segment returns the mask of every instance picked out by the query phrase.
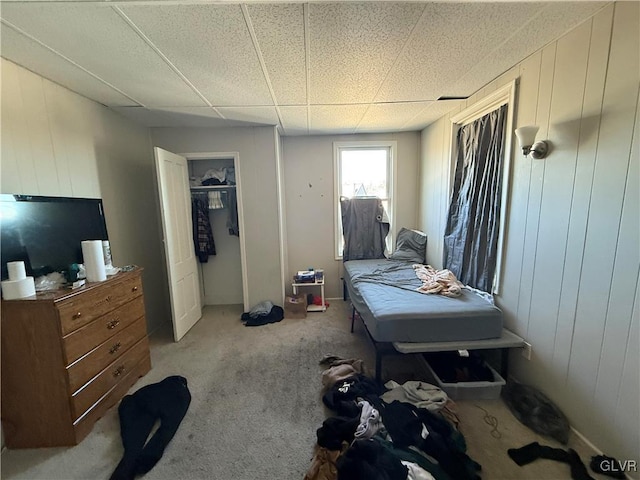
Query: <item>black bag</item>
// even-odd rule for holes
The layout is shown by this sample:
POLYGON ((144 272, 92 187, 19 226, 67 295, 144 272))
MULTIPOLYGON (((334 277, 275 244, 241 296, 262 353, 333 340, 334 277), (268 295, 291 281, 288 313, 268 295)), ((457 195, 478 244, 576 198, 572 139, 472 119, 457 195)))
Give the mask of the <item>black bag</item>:
POLYGON ((519 421, 539 434, 546 435, 557 440, 563 444, 567 444, 569 433, 569 421, 560 409, 547 397, 541 392, 533 387, 515 382, 509 382, 503 389, 502 394, 505 402, 515 416, 519 421))

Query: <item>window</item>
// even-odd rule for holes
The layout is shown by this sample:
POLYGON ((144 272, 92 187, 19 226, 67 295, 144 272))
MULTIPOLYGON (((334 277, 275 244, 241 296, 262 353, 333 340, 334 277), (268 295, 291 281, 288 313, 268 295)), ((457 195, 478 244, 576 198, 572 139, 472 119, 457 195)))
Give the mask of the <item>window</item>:
POLYGON ((444 241, 444 267, 451 270, 465 283, 490 293, 499 294, 509 181, 511 142, 513 127, 513 107, 515 103, 516 82, 514 80, 451 118, 452 124, 452 146, 450 187, 451 203, 444 241), (471 208, 459 206, 466 202, 471 208), (486 126, 495 121, 493 127, 486 126), (502 116, 501 123, 497 120, 502 116))
MULTIPOLYGON (((335 255, 337 260, 342 259, 343 245, 343 239, 340 203, 340 197, 360 197, 372 196, 379 197, 382 201, 392 226, 393 216, 393 178, 396 142, 334 142, 334 154, 335 168, 334 173, 335 191, 335 255)), ((391 251, 392 237, 391 231, 386 239, 388 251, 391 251)))

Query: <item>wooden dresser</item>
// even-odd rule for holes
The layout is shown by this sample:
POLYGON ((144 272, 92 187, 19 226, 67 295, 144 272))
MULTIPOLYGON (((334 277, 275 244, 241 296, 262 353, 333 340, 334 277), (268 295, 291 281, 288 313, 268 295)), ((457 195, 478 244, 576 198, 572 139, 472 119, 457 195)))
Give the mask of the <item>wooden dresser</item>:
POLYGON ((76 445, 89 433, 97 420, 123 397, 134 383, 151 369, 145 314, 141 270, 137 269, 120 273, 103 282, 89 283, 76 290, 61 290, 40 294, 26 299, 1 301, 1 413, 5 442, 8 448, 27 448, 76 445))

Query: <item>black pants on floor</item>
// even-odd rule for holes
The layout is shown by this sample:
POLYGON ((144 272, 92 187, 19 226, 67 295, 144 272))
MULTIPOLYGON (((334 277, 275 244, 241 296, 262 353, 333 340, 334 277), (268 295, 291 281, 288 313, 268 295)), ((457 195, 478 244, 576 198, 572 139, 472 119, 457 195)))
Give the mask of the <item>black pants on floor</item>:
POLYGON ((145 386, 133 394, 125 396, 122 400, 118 409, 120 420, 121 434, 124 451, 124 455, 109 480, 132 480, 136 475, 146 473, 154 467, 161 457, 166 447, 176 432, 189 407, 191 398, 186 379, 180 376, 171 376, 158 383, 145 386), (161 425, 147 443, 147 439, 157 420, 161 425))

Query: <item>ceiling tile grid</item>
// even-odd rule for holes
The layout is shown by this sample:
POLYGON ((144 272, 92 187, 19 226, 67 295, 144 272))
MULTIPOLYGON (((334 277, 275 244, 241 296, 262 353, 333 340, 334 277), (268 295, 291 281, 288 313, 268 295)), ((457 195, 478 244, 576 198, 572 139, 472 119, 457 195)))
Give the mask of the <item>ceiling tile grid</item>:
POLYGON ((309 133, 308 122, 308 108, 299 106, 280 106, 281 121, 281 126, 285 135, 306 135, 309 133))
POLYGON ((407 121, 407 123, 403 126, 403 130, 420 130, 431 123, 436 121, 444 115, 456 109, 464 100, 448 100, 446 101, 439 101, 430 103, 420 112, 413 118, 407 121))
POLYGON ((70 4, 3 4, 1 16, 27 33, 116 87, 144 106, 164 105, 201 106, 206 104, 176 74, 123 20, 112 8, 105 6, 70 4))
POLYGON ((451 85, 453 91, 471 91, 492 81, 496 76, 512 67, 534 52, 553 41, 607 4, 606 2, 577 2, 563 3, 549 2, 534 16, 529 17, 507 41, 492 51, 490 56, 478 63, 451 85))
POLYGON ((414 36, 377 96, 375 101, 420 101, 435 100, 441 95, 456 96, 468 95, 483 85, 479 84, 469 91, 455 91, 450 89, 457 79, 485 57, 512 34, 513 28, 541 8, 540 4, 518 3, 450 3, 446 4, 429 4, 417 28, 418 34, 414 36))
POLYGON ((275 107, 265 106, 263 107, 218 107, 217 109, 226 119, 265 125, 278 125, 279 123, 278 115, 275 107))
POLYGON ((3 24, 0 28, 0 42, 2 56, 38 74, 79 94, 105 105, 115 106, 136 105, 135 101, 125 96, 98 79, 26 36, 19 33, 10 27, 3 24))
POLYGON ((595 14, 607 2, 453 2, 381 1, 245 2, 209 0, 132 1, 70 0, 41 1, 17 0, 2 2, 0 37, 2 56, 84 96, 100 102, 147 126, 212 127, 246 125, 278 125, 285 135, 380 132, 419 130, 457 107, 461 102, 435 100, 441 96, 474 94, 529 55, 595 14))
POLYGON ((247 126, 245 122, 226 119, 222 118, 212 107, 192 107, 157 109, 151 109, 140 107, 120 107, 114 109, 119 113, 137 122, 150 127, 173 127, 178 128, 183 127, 202 128, 240 126, 247 126))
POLYGON ((273 105, 273 101, 263 74, 261 66, 243 15, 240 5, 153 5, 119 7, 127 16, 205 97, 215 106, 262 105, 273 105))
POLYGON ((268 5, 250 5, 248 9, 249 15, 255 31, 261 53, 265 62, 278 105, 306 105, 307 99, 305 45, 304 16, 304 8, 302 4, 268 5))
POLYGON ((365 132, 388 131, 392 130, 396 131, 400 131, 404 129, 405 124, 421 112, 430 102, 419 102, 415 103, 404 103, 374 104, 369 106, 359 123, 357 128, 357 132, 365 132))
POLYGON ((329 131, 333 133, 354 133, 367 108, 367 105, 313 105, 309 107, 309 134, 320 134, 329 131))
POLYGON ((355 4, 346 2, 338 4, 313 3, 309 5, 310 50, 310 103, 315 104, 335 104, 371 102, 409 37, 417 20, 425 8, 424 4, 408 3, 365 3, 355 4))

